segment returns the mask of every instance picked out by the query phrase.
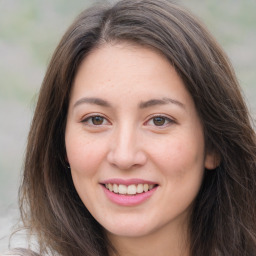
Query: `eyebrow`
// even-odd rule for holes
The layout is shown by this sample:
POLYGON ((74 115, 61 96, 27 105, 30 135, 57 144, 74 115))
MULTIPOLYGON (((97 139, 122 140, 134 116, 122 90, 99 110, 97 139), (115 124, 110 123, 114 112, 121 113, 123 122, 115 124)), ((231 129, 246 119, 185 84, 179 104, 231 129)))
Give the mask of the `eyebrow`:
POLYGON ((143 102, 142 101, 139 105, 139 108, 146 108, 158 105, 165 105, 171 103, 176 105, 185 109, 185 105, 182 103, 174 99, 170 98, 167 98, 165 97, 161 99, 153 99, 143 102))
MULTIPOLYGON (((174 104, 183 108, 185 108, 184 104, 174 99, 163 97, 165 98, 159 99, 151 99, 147 101, 139 103, 139 108, 141 109, 150 107, 158 105, 165 105, 170 103, 174 104)), ((73 107, 74 108, 79 105, 86 103, 87 104, 97 105, 105 107, 111 107, 111 104, 105 100, 101 99, 102 98, 90 97, 84 97, 75 102, 75 103, 73 107)))
POLYGON ((73 107, 74 108, 79 105, 83 104, 84 103, 90 104, 97 105, 105 107, 111 107, 111 104, 104 100, 100 98, 90 97, 91 98, 85 97, 83 98, 82 98, 77 101, 76 102, 73 107))

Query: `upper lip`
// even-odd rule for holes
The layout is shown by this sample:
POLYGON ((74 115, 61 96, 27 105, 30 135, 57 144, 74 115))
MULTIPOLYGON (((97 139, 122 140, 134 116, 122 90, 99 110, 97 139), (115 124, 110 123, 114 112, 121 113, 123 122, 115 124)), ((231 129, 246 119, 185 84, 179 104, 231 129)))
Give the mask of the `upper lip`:
POLYGON ((103 181, 99 183, 104 184, 120 184, 128 186, 129 185, 136 184, 134 185, 141 184, 152 184, 154 185, 158 183, 152 181, 141 179, 134 178, 132 179, 125 179, 113 178, 111 179, 103 180, 103 181))

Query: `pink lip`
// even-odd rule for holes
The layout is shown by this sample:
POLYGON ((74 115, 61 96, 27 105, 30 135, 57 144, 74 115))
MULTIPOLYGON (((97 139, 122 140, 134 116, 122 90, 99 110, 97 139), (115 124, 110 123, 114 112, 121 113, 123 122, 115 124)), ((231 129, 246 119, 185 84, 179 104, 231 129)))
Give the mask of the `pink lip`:
POLYGON ((136 184, 134 185, 141 184, 157 184, 156 182, 148 181, 149 180, 137 179, 131 179, 123 180, 125 179, 120 179, 114 178, 116 179, 111 179, 105 180, 99 183, 104 184, 120 184, 128 186, 129 185, 136 184))

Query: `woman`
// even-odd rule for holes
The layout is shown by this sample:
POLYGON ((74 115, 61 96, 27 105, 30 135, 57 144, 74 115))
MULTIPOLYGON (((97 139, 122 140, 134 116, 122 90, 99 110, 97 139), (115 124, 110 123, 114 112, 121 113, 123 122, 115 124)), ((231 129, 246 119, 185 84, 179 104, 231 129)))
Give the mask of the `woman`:
POLYGON ((84 11, 75 21, 64 35, 53 56, 42 85, 29 136, 25 164, 23 182, 20 191, 20 206, 22 219, 26 228, 37 237, 41 254, 76 255, 187 255, 225 255, 256 255, 255 200, 255 179, 256 149, 255 134, 251 126, 249 115, 233 70, 226 56, 216 42, 198 20, 177 4, 163 0, 123 0, 111 6, 96 6, 84 11))

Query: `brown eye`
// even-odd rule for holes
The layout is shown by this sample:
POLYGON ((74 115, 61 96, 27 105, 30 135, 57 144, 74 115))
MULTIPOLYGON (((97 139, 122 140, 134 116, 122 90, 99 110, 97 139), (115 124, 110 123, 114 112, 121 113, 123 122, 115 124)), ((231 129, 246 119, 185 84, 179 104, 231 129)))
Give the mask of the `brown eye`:
POLYGON ((154 117, 153 120, 154 125, 159 126, 161 126, 165 124, 166 120, 166 118, 162 117, 154 117))
POLYGON ((91 117, 91 120, 94 125, 102 125, 104 122, 104 118, 100 116, 93 116, 95 117, 91 117))
POLYGON ((90 116, 88 117, 83 120, 82 119, 82 123, 84 123, 84 124, 92 127, 95 126, 101 126, 109 124, 108 120, 104 117, 102 116, 96 115, 94 116, 90 116))
POLYGON ((159 116, 154 116, 148 120, 145 124, 145 125, 158 128, 158 129, 165 128, 169 127, 170 125, 175 123, 176 122, 172 119, 163 115, 157 115, 159 116))

